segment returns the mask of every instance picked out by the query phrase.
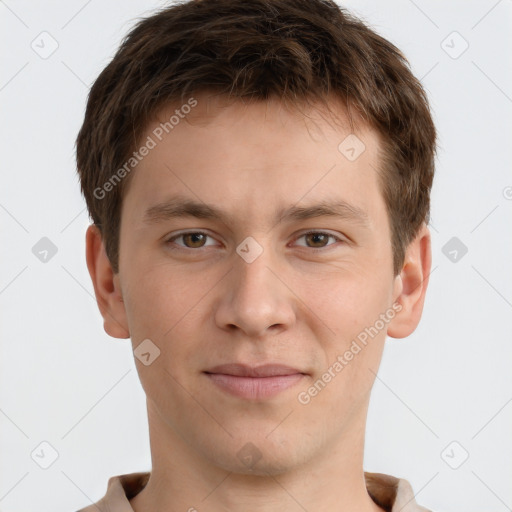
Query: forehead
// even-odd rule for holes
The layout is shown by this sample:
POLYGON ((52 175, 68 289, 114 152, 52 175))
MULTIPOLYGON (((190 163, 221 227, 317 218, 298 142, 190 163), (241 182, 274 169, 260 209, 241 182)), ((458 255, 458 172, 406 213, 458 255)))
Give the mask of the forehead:
POLYGON ((309 106, 301 103, 297 109, 288 107, 278 100, 247 102, 228 100, 224 97, 198 94, 181 103, 168 104, 158 110, 148 125, 141 140, 141 148, 144 143, 152 147, 136 167, 126 198, 141 216, 148 207, 163 202, 172 194, 179 194, 197 202, 215 203, 235 210, 272 204, 274 213, 277 200, 283 208, 288 203, 298 204, 302 199, 311 204, 320 199, 341 200, 363 212, 375 202, 376 170, 378 163, 379 138, 376 132, 359 121, 356 131, 340 101, 333 98, 330 111, 320 104, 309 106))
POLYGON ((156 109, 150 117, 144 133, 148 135, 161 127, 163 138, 180 125, 187 125, 191 127, 204 128, 221 125, 228 122, 235 123, 239 120, 246 123, 249 118, 267 123, 271 121, 287 123, 292 119, 310 128, 314 127, 318 130, 328 122, 334 129, 350 133, 361 130, 371 129, 364 121, 357 108, 353 103, 331 94, 325 102, 315 98, 308 98, 296 99, 293 103, 272 96, 266 100, 237 98, 229 98, 225 95, 215 93, 204 90, 196 93, 180 101, 168 102, 156 109))

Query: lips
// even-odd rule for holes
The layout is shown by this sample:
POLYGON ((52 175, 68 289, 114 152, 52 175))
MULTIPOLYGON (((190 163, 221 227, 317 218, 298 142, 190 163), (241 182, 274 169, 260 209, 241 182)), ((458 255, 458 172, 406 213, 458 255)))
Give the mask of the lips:
POLYGON ((269 399, 284 391, 297 385, 306 375, 298 369, 289 366, 278 364, 268 364, 256 367, 242 364, 233 364, 235 363, 216 366, 204 372, 207 378, 220 390, 233 396, 247 400, 264 400, 269 399))
POLYGON ((305 374, 298 369, 289 366, 278 364, 267 364, 255 367, 243 364, 232 363, 230 364, 225 364, 216 366, 206 371, 205 373, 230 375, 242 377, 264 377, 285 376, 297 374, 305 374))

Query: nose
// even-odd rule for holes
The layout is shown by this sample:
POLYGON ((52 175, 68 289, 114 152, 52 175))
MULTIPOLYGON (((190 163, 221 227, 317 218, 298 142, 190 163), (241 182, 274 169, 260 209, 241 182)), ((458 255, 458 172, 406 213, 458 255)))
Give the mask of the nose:
POLYGON ((254 260, 250 262, 237 254, 234 260, 234 266, 226 277, 220 290, 220 298, 215 314, 215 318, 218 326, 223 329, 232 331, 238 329, 248 337, 257 337, 264 336, 270 329, 277 332, 288 329, 295 322, 295 305, 296 297, 287 281, 283 265, 279 265, 275 256, 270 248, 265 247, 260 255, 254 260))

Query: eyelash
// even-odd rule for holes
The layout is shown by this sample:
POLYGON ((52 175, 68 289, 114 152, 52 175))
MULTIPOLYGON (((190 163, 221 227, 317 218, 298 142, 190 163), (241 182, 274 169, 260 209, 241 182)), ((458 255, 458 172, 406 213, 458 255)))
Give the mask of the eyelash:
MULTIPOLYGON (((339 242, 345 242, 343 239, 332 234, 327 232, 315 230, 310 230, 299 235, 294 241, 299 239, 310 234, 322 234, 334 239, 339 242)), ((192 234, 198 234, 205 235, 210 238, 214 238, 206 232, 200 231, 186 231, 188 232, 183 232, 170 238, 165 241, 166 245, 171 244, 175 240, 187 235, 192 234)), ((304 246, 300 246, 315 252, 326 250, 336 244, 331 244, 324 247, 317 248, 304 246)), ((174 250, 180 250, 182 249, 192 251, 201 249, 205 248, 205 246, 194 249, 183 246, 178 246, 178 249, 172 248, 174 250)))

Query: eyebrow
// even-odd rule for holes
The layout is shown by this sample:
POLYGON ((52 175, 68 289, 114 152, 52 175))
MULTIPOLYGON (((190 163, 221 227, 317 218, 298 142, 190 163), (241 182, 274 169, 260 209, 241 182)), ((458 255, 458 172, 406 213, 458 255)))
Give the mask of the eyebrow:
MULTIPOLYGON (((165 201, 149 207, 144 213, 143 222, 147 224, 155 224, 167 221, 174 218, 191 217, 206 219, 218 220, 227 225, 231 225, 234 217, 215 206, 193 200, 184 196, 174 196, 165 201)), ((324 200, 308 206, 293 206, 276 210, 274 216, 274 225, 280 222, 288 222, 302 220, 324 216, 330 216, 344 219, 359 224, 364 227, 369 227, 370 222, 367 213, 362 209, 343 200, 328 201, 324 200)))

